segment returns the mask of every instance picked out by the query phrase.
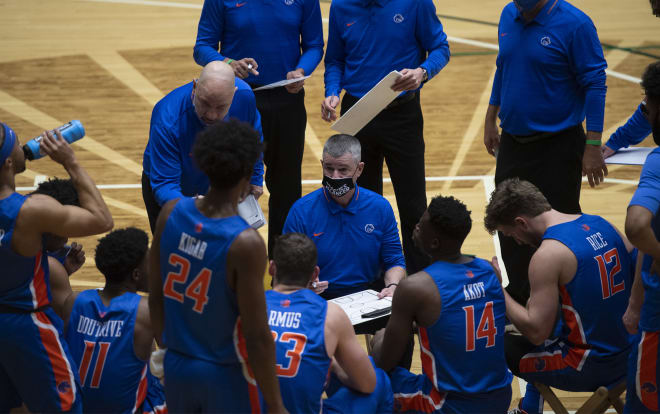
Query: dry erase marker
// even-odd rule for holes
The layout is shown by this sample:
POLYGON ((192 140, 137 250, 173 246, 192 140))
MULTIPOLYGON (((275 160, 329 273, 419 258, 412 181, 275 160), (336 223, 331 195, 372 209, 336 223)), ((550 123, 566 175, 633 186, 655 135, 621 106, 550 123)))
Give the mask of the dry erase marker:
POLYGON ((385 308, 366 313, 364 313, 361 315, 363 319, 366 318, 373 318, 386 315, 387 314, 391 312, 391 307, 386 307, 388 308, 385 308))

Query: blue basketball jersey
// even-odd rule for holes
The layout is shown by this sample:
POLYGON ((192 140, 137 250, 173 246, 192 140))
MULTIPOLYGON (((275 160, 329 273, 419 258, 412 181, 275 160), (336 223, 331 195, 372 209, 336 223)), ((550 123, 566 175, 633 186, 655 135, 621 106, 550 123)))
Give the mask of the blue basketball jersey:
POLYGON ((104 412, 131 413, 144 402, 147 391, 147 362, 138 358, 134 351, 134 330, 138 307, 141 297, 137 294, 128 292, 112 299, 108 307, 103 304, 98 291, 93 289, 80 292, 74 303, 65 336, 74 360, 78 365, 80 380, 83 390, 83 404, 85 412, 104 412))
POLYGON ((239 216, 217 219, 206 218, 197 208, 193 198, 183 198, 177 203, 167 221, 160 242, 160 262, 163 286, 165 318, 163 339, 169 349, 191 357, 221 364, 238 363, 247 357, 245 342, 241 334, 236 294, 228 284, 226 272, 226 257, 231 244, 239 234, 250 226, 239 216))
POLYGON ((574 277, 568 284, 559 287, 561 308, 562 330, 559 337, 569 345, 568 353, 564 357, 564 362, 569 366, 580 371, 587 359, 595 359, 607 357, 629 351, 629 336, 622 322, 622 317, 627 307, 634 273, 634 264, 621 237, 610 223, 598 216, 583 214, 577 220, 548 227, 542 239, 554 239, 567 246, 577 258, 577 270, 574 277))
POLYGON ((325 324, 328 302, 310 290, 302 289, 289 294, 283 294, 272 290, 265 292, 268 312, 268 322, 276 344, 276 368, 279 379, 281 394, 287 410, 292 413, 321 413, 322 397, 332 358, 328 356, 325 344, 325 324))
POLYGON ((512 375, 506 364, 503 339, 505 330, 505 304, 502 288, 492 267, 487 261, 475 257, 472 261, 464 264, 455 264, 439 261, 432 264, 424 270, 436 284, 441 297, 441 312, 437 321, 429 327, 419 327, 420 355, 423 372, 433 383, 438 390, 461 393, 484 393, 508 386, 512 380, 512 375))
POLYGON ((17 193, 14 193, 7 198, 0 200, 0 261, 3 267, 3 275, 0 279, 0 305, 25 310, 34 310, 50 304, 51 299, 49 283, 49 274, 47 256, 42 249, 35 257, 24 257, 14 252, 11 245, 15 227, 16 219, 21 208, 27 197, 17 193))

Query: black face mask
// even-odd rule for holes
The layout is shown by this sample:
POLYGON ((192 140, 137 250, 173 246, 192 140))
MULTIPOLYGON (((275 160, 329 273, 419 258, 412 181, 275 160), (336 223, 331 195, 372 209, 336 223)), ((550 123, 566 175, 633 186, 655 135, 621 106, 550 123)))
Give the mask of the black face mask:
POLYGON ((355 184, 353 181, 352 177, 342 178, 331 178, 324 175, 322 182, 322 184, 326 190, 333 196, 338 197, 342 197, 355 188, 355 184))

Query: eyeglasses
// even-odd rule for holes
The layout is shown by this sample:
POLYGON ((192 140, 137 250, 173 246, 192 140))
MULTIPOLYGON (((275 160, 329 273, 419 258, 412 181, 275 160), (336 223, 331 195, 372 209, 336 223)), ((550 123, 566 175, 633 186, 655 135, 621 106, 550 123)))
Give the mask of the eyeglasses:
POLYGON ((640 107, 640 109, 643 115, 648 119, 649 117, 649 113, 646 101, 642 101, 640 107))

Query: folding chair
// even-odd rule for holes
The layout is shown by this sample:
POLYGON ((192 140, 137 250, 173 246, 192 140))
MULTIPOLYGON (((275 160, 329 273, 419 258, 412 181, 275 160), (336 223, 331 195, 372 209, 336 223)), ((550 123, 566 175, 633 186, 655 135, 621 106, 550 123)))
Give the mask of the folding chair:
MULTIPOLYGON (((626 390, 626 382, 624 378, 623 380, 608 387, 602 386, 598 388, 576 412, 576 414, 599 414, 603 413, 612 405, 618 414, 623 414, 624 404, 620 397, 622 393, 626 390)), ((564 406, 553 391, 547 386, 535 381, 534 385, 556 414, 568 414, 568 410, 564 406)))

